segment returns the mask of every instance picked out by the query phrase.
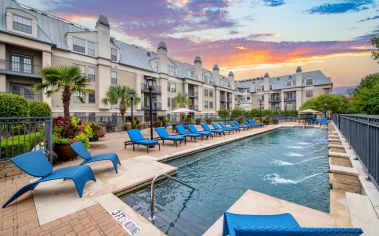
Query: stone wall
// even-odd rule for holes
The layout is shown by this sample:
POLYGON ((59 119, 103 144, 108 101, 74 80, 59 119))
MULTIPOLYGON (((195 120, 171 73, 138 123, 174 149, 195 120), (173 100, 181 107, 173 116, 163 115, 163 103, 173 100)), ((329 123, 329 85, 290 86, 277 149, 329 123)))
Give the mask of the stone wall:
POLYGON ((19 175, 25 173, 21 170, 10 161, 1 161, 0 164, 0 179, 7 177, 9 177, 19 175))

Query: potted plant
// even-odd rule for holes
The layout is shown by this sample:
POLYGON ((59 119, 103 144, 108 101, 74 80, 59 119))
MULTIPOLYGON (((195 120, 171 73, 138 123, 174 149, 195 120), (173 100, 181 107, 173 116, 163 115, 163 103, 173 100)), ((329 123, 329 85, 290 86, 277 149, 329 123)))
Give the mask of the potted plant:
POLYGON ((103 138, 105 135, 105 133, 102 127, 98 124, 94 122, 90 123, 90 126, 92 130, 92 135, 89 139, 90 143, 91 142, 97 141, 99 138, 103 138))

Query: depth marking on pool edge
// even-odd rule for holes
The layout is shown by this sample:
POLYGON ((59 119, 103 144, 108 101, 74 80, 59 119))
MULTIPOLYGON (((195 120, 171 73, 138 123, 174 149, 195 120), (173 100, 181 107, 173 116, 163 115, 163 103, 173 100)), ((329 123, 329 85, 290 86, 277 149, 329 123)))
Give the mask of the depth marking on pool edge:
POLYGON ((119 209, 116 209, 111 212, 112 217, 121 225, 123 229, 125 229, 128 233, 130 235, 134 235, 141 231, 141 227, 135 222, 131 219, 131 217, 119 209))

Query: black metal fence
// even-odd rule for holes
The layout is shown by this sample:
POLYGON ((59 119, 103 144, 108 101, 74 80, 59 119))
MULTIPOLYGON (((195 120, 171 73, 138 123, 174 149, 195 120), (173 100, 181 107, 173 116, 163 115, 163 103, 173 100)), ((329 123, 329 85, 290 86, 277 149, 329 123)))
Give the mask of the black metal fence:
POLYGON ((40 149, 44 150, 45 154, 50 161, 53 161, 51 156, 53 144, 52 143, 52 117, 37 118, 39 117, 12 117, 10 118, 0 118, 0 160, 4 160, 18 155, 30 151, 38 146, 40 149))
POLYGON ((332 119, 343 135, 347 140, 358 156, 359 159, 362 163, 366 169, 370 178, 375 184, 379 188, 379 120, 379 116, 355 115, 333 115, 332 119))

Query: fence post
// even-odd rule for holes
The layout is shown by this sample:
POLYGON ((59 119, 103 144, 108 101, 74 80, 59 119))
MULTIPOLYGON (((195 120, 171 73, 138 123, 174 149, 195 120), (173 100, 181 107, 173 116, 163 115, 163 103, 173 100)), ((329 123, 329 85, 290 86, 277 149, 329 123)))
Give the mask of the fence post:
POLYGON ((368 176, 368 180, 370 180, 370 171, 371 173, 370 166, 370 117, 367 117, 368 120, 366 121, 368 122, 367 125, 367 130, 368 128, 367 135, 367 162, 368 176))

